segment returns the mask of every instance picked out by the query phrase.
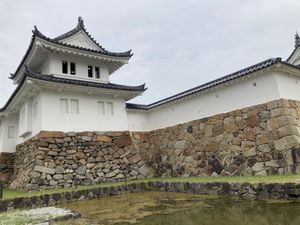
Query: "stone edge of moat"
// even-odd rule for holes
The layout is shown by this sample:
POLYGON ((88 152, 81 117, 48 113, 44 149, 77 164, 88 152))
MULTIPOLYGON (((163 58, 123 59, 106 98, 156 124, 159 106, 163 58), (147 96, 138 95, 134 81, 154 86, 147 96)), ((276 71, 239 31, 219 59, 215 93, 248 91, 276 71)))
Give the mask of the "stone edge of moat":
POLYGON ((127 193, 133 193, 145 191, 151 191, 174 192, 196 194, 245 197, 261 199, 277 199, 300 200, 300 183, 258 183, 254 184, 250 183, 239 183, 217 182, 208 182, 204 183, 190 182, 166 182, 158 181, 156 182, 144 182, 125 185, 106 187, 102 187, 58 193, 46 194, 38 196, 14 198, 15 199, 6 199, 0 200, 0 212, 4 212, 9 210, 44 207, 79 201, 104 197, 115 196, 127 193))

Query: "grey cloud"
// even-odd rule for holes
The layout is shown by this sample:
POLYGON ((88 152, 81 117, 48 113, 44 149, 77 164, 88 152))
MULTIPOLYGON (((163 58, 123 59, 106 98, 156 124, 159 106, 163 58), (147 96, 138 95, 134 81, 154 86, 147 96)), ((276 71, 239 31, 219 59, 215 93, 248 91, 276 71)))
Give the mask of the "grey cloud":
POLYGON ((56 0, 48 1, 38 1, 34 0, 20 1, 0 1, 0 105, 4 104, 15 87, 8 78, 10 72, 14 72, 25 52, 30 40, 33 25, 37 24, 41 31, 47 35, 53 37, 73 28, 78 16, 83 16, 88 30, 103 46, 112 51, 121 51, 133 48, 134 56, 130 62, 111 76, 112 82, 135 85, 146 82, 149 88, 144 95, 132 101, 140 103, 149 103, 190 88, 270 57, 282 56, 286 58, 293 49, 293 36, 296 30, 300 30, 300 2, 296 0, 264 0, 243 1, 237 0, 151 0, 131 0, 123 1, 119 0, 103 1, 96 0, 82 1, 77 0, 61 1, 56 0))

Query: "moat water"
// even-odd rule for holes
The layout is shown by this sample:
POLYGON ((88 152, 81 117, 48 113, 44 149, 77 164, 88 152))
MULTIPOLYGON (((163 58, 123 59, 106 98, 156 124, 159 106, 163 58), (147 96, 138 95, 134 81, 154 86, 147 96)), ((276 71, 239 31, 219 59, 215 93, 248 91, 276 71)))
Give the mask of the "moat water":
POLYGON ((300 225, 300 202, 295 202, 279 200, 247 200, 235 197, 222 197, 175 193, 151 192, 144 192, 111 197, 65 204, 61 206, 81 213, 83 218, 87 219, 91 224, 116 225, 126 225, 130 224, 145 225, 242 225, 300 225))

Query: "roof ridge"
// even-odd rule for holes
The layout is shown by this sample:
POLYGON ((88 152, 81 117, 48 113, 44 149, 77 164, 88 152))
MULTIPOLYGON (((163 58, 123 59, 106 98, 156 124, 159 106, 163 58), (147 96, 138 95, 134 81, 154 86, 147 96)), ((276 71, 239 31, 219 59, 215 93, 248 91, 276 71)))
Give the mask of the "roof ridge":
POLYGON ((86 29, 83 18, 79 16, 77 26, 73 29, 65 33, 54 38, 52 38, 52 40, 59 41, 67 38, 72 36, 81 31, 83 31, 92 41, 98 47, 103 51, 105 52, 109 52, 107 50, 94 39, 86 29))
MULTIPOLYGON (((134 54, 131 53, 132 50, 131 49, 127 51, 123 52, 113 52, 106 50, 103 47, 101 51, 87 48, 74 45, 66 43, 61 42, 58 40, 54 38, 50 38, 44 35, 38 30, 36 26, 34 26, 35 28, 33 31, 34 35, 47 41, 64 46, 69 47, 75 48, 77 49, 84 50, 101 54, 105 54, 115 56, 125 56, 130 57, 134 54)), ((88 35, 89 35, 85 30, 84 32, 88 35)))

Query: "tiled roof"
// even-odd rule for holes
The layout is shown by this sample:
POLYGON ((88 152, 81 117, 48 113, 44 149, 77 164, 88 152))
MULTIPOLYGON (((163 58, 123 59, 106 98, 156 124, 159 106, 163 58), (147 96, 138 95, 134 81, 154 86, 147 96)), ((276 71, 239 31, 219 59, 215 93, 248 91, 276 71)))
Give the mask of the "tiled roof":
POLYGON ((15 72, 15 73, 11 74, 10 79, 14 79, 20 70, 29 54, 33 46, 35 38, 38 37, 51 43, 71 48, 85 51, 102 55, 124 58, 128 58, 132 57, 132 55, 131 50, 124 52, 112 52, 108 51, 101 46, 86 30, 84 26, 83 21, 81 18, 79 18, 77 27, 70 31, 62 35, 55 38, 51 38, 47 37, 40 32, 36 26, 34 26, 33 34, 28 48, 27 49, 25 54, 15 72), (81 29, 101 50, 96 50, 77 46, 60 42, 63 39, 71 36, 80 31, 81 29))
POLYGON ((83 31, 93 42, 95 44, 103 51, 106 51, 105 48, 102 47, 89 33, 86 29, 82 17, 79 17, 78 19, 78 23, 76 27, 68 32, 65 33, 53 39, 53 40, 58 41, 65 39, 74 35, 78 32, 81 31, 83 31))
POLYGON ((196 87, 177 94, 161 100, 148 105, 137 104, 131 103, 127 103, 126 106, 129 109, 148 110, 179 99, 198 93, 216 86, 239 78, 268 67, 275 64, 279 63, 283 63, 290 66, 294 67, 294 66, 282 61, 281 58, 271 58, 269 59, 261 62, 230 74, 196 87))
MULTIPOLYGON (((62 43, 58 37, 53 39, 45 36, 38 30, 36 26, 35 27, 34 31, 33 29, 33 34, 34 34, 40 38, 50 42, 56 44, 63 46, 70 47, 72 48, 86 51, 100 54, 109 56, 120 57, 130 57, 134 54, 131 53, 131 50, 124 52, 116 53, 118 52, 111 52, 106 50, 101 46, 92 38, 93 42, 98 46, 102 49, 101 50, 97 50, 81 47, 75 45, 64 43, 62 43)), ((77 34, 78 31, 76 27, 74 30, 75 33, 76 32, 77 34)), ((83 31, 90 37, 90 36, 84 29, 83 31)), ((73 32, 73 31, 69 31, 72 32, 73 32)))
POLYGON ((3 108, 0 108, 0 112, 2 112, 6 110, 6 109, 19 91, 23 85, 27 77, 37 80, 63 84, 67 84, 72 85, 89 87, 96 88, 107 89, 124 91, 137 92, 143 92, 148 89, 146 87, 145 89, 145 84, 144 84, 137 86, 132 86, 122 85, 111 83, 102 83, 79 80, 71 79, 66 78, 56 77, 52 75, 45 75, 37 73, 31 70, 26 66, 25 68, 25 72, 21 82, 20 82, 15 90, 3 108))
POLYGON ((44 81, 53 82, 57 83, 74 85, 98 88, 109 89, 127 91, 142 92, 146 90, 145 85, 146 84, 144 84, 137 86, 132 86, 122 85, 111 83, 103 83, 80 80, 72 79, 67 78, 57 77, 53 75, 45 75, 37 73, 31 70, 27 67, 26 68, 25 75, 31 78, 44 81))
POLYGON ((300 38, 298 32, 296 32, 295 37, 295 46, 292 52, 286 60, 287 61, 289 61, 294 54, 298 47, 300 47, 300 38))

